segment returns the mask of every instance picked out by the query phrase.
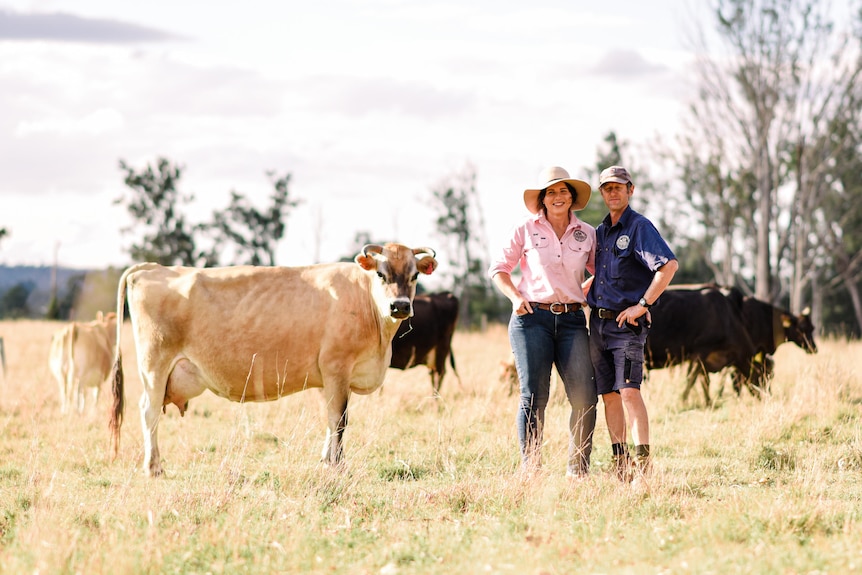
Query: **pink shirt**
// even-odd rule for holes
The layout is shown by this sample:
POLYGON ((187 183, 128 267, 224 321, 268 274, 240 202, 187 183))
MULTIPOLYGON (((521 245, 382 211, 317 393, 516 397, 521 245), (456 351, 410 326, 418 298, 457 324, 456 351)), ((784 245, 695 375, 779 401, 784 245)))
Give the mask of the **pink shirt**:
POLYGON ((519 291, 527 301, 543 303, 587 303, 581 285, 585 278, 585 270, 594 273, 596 236, 595 229, 572 213, 569 224, 562 238, 558 240, 550 223, 541 211, 514 228, 510 242, 489 268, 489 278, 501 272, 510 274, 520 264, 521 278, 519 282, 513 278, 519 291))

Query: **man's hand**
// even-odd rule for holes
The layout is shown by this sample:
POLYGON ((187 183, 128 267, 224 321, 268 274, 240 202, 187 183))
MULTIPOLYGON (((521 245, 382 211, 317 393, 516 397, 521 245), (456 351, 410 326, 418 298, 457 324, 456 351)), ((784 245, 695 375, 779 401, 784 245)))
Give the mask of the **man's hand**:
MULTIPOLYGON (((616 319, 618 327, 622 327, 626 323, 637 325, 637 319, 648 313, 648 309, 638 304, 636 304, 620 312, 616 319)), ((647 316, 647 320, 649 321, 649 316, 647 316)))

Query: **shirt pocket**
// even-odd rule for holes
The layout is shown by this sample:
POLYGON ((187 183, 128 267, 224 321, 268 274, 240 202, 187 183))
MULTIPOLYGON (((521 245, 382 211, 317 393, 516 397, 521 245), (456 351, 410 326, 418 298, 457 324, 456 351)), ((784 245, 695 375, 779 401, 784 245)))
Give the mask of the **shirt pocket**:
POLYGON ((529 239, 529 244, 528 244, 531 249, 543 249, 548 247, 550 243, 549 237, 545 235, 537 233, 533 233, 529 239))
POLYGON ((619 239, 610 247, 613 254, 611 259, 610 274, 611 278, 619 279, 626 276, 627 269, 630 265, 631 259, 634 253, 634 248, 633 244, 627 236, 625 236, 625 241, 619 239))
POLYGON ((552 253, 551 240, 549 236, 539 233, 532 233, 527 242, 526 257, 528 261, 533 265, 544 266, 551 264, 554 258, 552 253))
POLYGON ((579 241, 576 237, 570 237, 565 241, 563 255, 566 266, 575 269, 584 270, 592 249, 592 242, 589 237, 583 238, 579 241))
POLYGON ((576 238, 579 236, 572 235, 566 242, 566 246, 570 252, 585 253, 589 253, 592 248, 592 243, 589 236, 583 237, 580 241, 576 238))

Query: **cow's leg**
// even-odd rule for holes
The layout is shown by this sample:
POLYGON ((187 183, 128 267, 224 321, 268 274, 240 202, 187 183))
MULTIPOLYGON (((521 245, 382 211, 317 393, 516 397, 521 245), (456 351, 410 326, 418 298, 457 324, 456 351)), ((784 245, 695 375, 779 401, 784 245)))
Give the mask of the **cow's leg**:
POLYGON ((699 364, 700 369, 700 373, 701 383, 703 393, 706 407, 710 407, 712 404, 709 388, 710 384, 710 375, 708 371, 702 363, 699 364))
POLYGON ((449 354, 442 344, 438 344, 433 353, 433 363, 434 367, 431 371, 432 383, 434 390, 434 396, 439 397, 442 386, 442 382, 446 372, 446 358, 449 354))
POLYGON ((76 400, 76 408, 79 415, 83 415, 86 410, 88 391, 92 389, 99 389, 93 387, 92 384, 94 380, 93 374, 87 373, 85 377, 78 378, 75 386, 76 400))
MULTIPOLYGON (((143 467, 146 474, 151 477, 157 477, 163 474, 157 440, 158 425, 161 413, 162 400, 154 401, 152 387, 145 382, 145 390, 141 396, 139 404, 141 415, 144 446, 144 458, 143 467)), ((148 382, 143 376, 141 381, 148 382)))
POLYGON ((690 392, 693 387, 697 377, 697 366, 695 361, 690 361, 687 368, 686 373, 686 383, 681 398, 683 402, 687 401, 690 392))
POLYGON ((67 414, 69 411, 69 407, 70 399, 68 396, 68 390, 72 384, 69 381, 69 377, 67 374, 60 383, 60 390, 61 412, 63 414, 67 414))
POLYGON ((86 401, 86 389, 82 382, 79 382, 76 388, 76 409, 79 415, 84 413, 86 401))
POLYGON ((163 377, 158 376, 158 370, 150 371, 140 368, 139 372, 144 390, 138 405, 141 411, 141 430, 144 436, 144 472, 150 477, 159 477, 164 471, 162 467, 162 460, 159 454, 159 420, 162 414, 162 405, 164 401, 167 384, 167 374, 163 377), (157 382, 161 382, 160 386, 157 382))
POLYGON ((342 386, 332 386, 336 389, 324 388, 324 395, 326 402, 328 421, 327 433, 322 455, 322 461, 328 465, 335 466, 341 463, 343 456, 343 435, 348 423, 348 401, 350 392, 346 384, 342 386))
POLYGON ((77 378, 73 372, 70 372, 67 377, 65 399, 65 413, 73 413, 77 409, 78 397, 78 385, 77 378))
POLYGON ((699 379, 700 380, 706 406, 711 406, 712 403, 709 391, 709 387, 710 381, 709 374, 705 366, 700 359, 689 361, 686 378, 686 384, 682 396, 682 400, 686 401, 690 392, 699 379))
POLYGON ((734 371, 732 380, 733 388, 739 398, 741 391, 742 387, 746 384, 746 378, 743 372, 737 367, 734 371))
POLYGON ((443 375, 440 371, 433 369, 429 369, 429 374, 431 378, 433 394, 435 398, 440 396, 440 391, 442 383, 443 375))
POLYGON ((95 411, 98 406, 98 398, 100 394, 100 386, 96 386, 92 388, 91 393, 92 400, 91 405, 91 410, 95 411))
POLYGON ((753 361, 749 378, 745 382, 751 395, 757 399, 762 399, 765 390, 764 387, 764 381, 762 371, 759 366, 753 361))

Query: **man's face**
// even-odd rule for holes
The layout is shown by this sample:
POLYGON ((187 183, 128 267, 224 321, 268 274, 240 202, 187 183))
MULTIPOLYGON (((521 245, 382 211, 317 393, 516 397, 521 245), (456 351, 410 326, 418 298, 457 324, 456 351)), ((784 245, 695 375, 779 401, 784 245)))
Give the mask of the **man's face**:
POLYGON ((633 192, 633 186, 631 190, 626 184, 614 182, 607 182, 600 187, 601 195, 606 205, 610 211, 622 211, 628 206, 630 198, 633 192))

